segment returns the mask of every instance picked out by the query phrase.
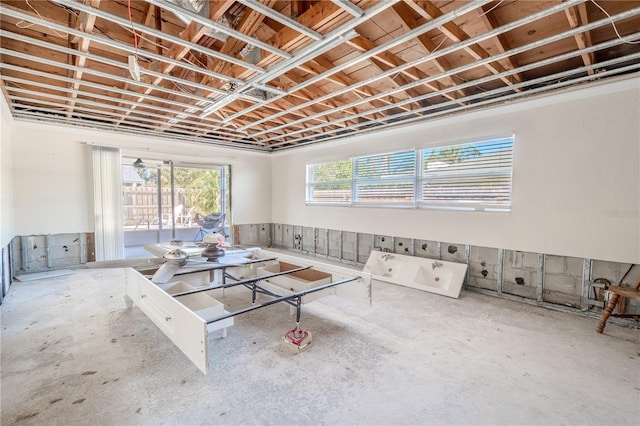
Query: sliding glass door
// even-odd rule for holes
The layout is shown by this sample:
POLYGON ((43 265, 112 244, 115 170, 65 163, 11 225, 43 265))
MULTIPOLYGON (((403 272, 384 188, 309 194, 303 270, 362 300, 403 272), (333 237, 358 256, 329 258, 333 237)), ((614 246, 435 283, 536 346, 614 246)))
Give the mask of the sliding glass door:
POLYGON ((175 240, 184 241, 200 241, 207 233, 216 232, 230 236, 229 166, 216 166, 206 167, 175 163, 168 161, 138 161, 134 158, 123 158, 123 213, 125 258, 147 256, 144 245, 175 240), (214 224, 211 218, 216 219, 214 224))

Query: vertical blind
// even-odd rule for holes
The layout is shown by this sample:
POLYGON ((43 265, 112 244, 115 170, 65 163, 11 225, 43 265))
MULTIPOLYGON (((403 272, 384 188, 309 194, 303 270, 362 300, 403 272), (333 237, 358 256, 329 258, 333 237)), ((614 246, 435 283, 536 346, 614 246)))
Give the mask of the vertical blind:
POLYGON ((509 210, 511 205, 513 148, 513 137, 430 148, 414 151, 405 151, 356 157, 351 159, 307 165, 307 204, 318 204, 400 206, 484 210, 509 210))
POLYGON ((122 171, 120 149, 94 146, 92 154, 93 158, 93 179, 95 223, 95 256, 97 261, 123 259, 122 178, 122 171))

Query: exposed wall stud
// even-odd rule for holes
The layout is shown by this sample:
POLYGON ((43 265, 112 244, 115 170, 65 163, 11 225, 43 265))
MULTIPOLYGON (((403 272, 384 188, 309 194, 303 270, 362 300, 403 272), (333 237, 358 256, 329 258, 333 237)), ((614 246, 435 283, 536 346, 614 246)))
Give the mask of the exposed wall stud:
POLYGON ((356 246, 355 263, 358 263, 360 260, 360 234, 356 232, 356 246))
POLYGON ((28 254, 27 251, 29 250, 28 245, 28 237, 22 235, 21 240, 21 250, 22 270, 29 270, 28 254))
POLYGON ((590 305, 589 300, 589 292, 591 285, 591 280, 592 260, 585 258, 583 260, 582 282, 581 303, 581 311, 587 311, 590 305))
POLYGON ((325 244, 326 246, 325 253, 327 258, 328 258, 330 253, 329 248, 330 244, 329 243, 329 230, 327 227, 325 230, 325 236, 326 240, 325 244))
POLYGON ((82 264, 86 264, 87 262, 87 237, 86 233, 81 233, 80 236, 80 263, 82 264))
POLYGON ((505 250, 499 247, 498 252, 498 258, 496 286, 497 286, 496 290, 498 295, 503 295, 504 272, 505 250))
MULTIPOLYGON (((467 244, 465 244, 465 262, 468 266, 469 265, 470 257, 471 246, 467 244)), ((470 274, 471 272, 469 267, 467 267, 467 269, 465 279, 465 283, 462 283, 467 285, 470 281, 470 274)))
POLYGON ((537 271, 537 281, 536 296, 536 300, 539 305, 543 304, 544 275, 545 271, 545 255, 541 253, 538 254, 537 271))

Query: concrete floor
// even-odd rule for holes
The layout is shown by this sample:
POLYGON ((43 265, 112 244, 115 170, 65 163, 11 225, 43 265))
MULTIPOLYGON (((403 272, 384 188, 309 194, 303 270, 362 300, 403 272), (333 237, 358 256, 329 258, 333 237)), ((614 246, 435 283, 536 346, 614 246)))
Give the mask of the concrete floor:
MULTIPOLYGON (((596 334, 594 320, 463 291, 458 300, 374 281, 372 307, 365 307, 331 296, 303 306, 303 327, 313 331, 314 347, 297 355, 280 343, 281 336, 295 324, 287 305, 279 304, 239 316, 226 339, 210 334, 210 374, 204 377, 138 308, 125 309, 122 270, 77 270, 73 275, 15 284, 2 305, 1 360, 1 423, 25 425, 239 424, 442 425, 553 425, 640 425, 640 366, 637 354, 639 331, 609 323, 604 335, 596 334)), ((234 288, 222 299, 230 311, 251 303, 247 290, 234 288)))

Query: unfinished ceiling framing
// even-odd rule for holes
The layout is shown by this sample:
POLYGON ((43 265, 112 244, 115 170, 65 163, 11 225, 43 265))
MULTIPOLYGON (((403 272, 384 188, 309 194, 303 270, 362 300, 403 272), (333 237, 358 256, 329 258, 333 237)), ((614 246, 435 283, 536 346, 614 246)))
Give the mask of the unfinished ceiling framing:
POLYGON ((580 84, 640 70, 640 1, 570 0, 503 1, 343 0, 302 1, 256 0, 1 0, 0 86, 15 119, 48 122, 113 131, 270 152, 327 141, 353 134, 470 110, 568 86, 580 84))

